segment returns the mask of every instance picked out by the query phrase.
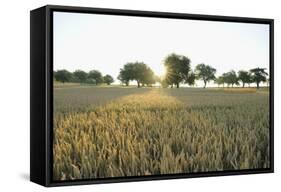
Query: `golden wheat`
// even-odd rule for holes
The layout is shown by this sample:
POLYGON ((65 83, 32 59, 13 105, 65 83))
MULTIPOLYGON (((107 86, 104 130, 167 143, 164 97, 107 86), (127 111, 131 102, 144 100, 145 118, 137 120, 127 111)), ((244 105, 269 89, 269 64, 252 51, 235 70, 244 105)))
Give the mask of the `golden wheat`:
POLYGON ((97 178, 165 174, 214 171, 260 168, 269 167, 269 115, 268 96, 251 94, 237 99, 227 99, 226 95, 216 98, 223 101, 205 101, 211 97, 196 96, 187 92, 191 97, 183 95, 183 91, 175 92, 169 94, 161 89, 151 89, 142 93, 132 94, 108 102, 98 106, 91 106, 86 110, 70 110, 66 112, 55 111, 54 124, 53 155, 53 176, 55 180, 84 179, 97 178), (171 96, 178 93, 179 97, 171 96))

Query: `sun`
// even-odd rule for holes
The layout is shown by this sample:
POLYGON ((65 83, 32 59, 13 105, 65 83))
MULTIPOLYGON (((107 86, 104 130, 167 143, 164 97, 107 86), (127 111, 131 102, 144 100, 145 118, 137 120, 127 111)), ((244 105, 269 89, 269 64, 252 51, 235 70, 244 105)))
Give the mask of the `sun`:
POLYGON ((165 78, 164 77, 166 74, 166 68, 162 65, 160 65, 154 72, 156 73, 154 74, 161 78, 165 78))

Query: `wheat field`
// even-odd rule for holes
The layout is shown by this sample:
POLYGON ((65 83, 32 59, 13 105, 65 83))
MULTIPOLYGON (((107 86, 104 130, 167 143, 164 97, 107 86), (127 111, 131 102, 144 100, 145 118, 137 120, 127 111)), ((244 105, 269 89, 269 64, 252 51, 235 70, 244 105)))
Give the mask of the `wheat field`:
POLYGON ((269 92, 245 91, 229 91, 210 89, 183 88, 178 89, 142 88, 91 88, 69 89, 54 90, 54 126, 53 149, 53 180, 90 179, 112 177, 151 175, 200 172, 262 168, 270 168, 269 149, 269 92))

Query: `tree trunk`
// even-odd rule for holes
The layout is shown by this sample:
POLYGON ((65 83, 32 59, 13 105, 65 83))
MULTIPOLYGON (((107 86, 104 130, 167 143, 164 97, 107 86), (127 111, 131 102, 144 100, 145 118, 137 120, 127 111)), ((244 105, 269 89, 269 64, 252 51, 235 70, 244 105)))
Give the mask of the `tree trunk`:
POLYGON ((257 83, 257 89, 259 89, 259 82, 255 82, 257 83))
POLYGON ((204 81, 204 88, 206 88, 206 81, 204 81))
POLYGON ((245 87, 245 83, 243 81, 243 89, 245 87))
POLYGON ((137 81, 137 87, 140 88, 140 83, 141 82, 137 81))
POLYGON ((171 88, 173 88, 173 84, 172 83, 171 88))
POLYGON ((176 87, 179 88, 179 83, 178 84, 177 82, 176 87))

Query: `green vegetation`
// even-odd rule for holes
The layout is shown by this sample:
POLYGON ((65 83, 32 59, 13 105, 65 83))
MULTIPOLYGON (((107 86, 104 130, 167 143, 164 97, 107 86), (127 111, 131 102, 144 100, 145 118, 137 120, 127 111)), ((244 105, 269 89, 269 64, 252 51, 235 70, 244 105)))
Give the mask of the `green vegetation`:
POLYGON ((179 88, 179 84, 182 83, 194 84, 194 77, 191 71, 190 60, 188 57, 182 55, 178 55, 173 53, 167 56, 164 61, 164 65, 166 68, 167 73, 164 80, 169 86, 170 84, 172 89, 174 84, 177 88, 179 88))
POLYGON ((155 83, 154 73, 149 66, 142 62, 136 62, 132 63, 126 63, 122 69, 120 69, 120 73, 118 77, 119 80, 127 86, 129 85, 129 81, 135 80, 137 83, 137 87, 139 88, 142 84, 142 86, 146 85, 148 86, 155 83))
POLYGON ((269 154, 269 98, 268 89, 236 88, 220 89, 216 88, 208 89, 192 88, 170 89, 145 88, 141 89, 129 87, 100 87, 92 86, 88 87, 78 86, 79 87, 54 88, 54 128, 53 153, 54 157, 53 174, 54 180, 84 179, 95 178, 129 176, 216 171, 261 168, 266 168, 270 167, 269 154))
POLYGON ((65 70, 57 70, 59 71, 54 71, 54 74, 53 75, 56 81, 63 82, 61 83, 69 82, 71 81, 72 75, 69 71, 65 70))
POLYGON ((113 77, 107 74, 107 75, 104 76, 103 79, 106 84, 109 85, 114 82, 114 81, 113 77))
POLYGON ((234 83, 235 85, 239 85, 239 78, 237 76, 236 72, 233 70, 232 70, 228 72, 223 74, 223 78, 228 87, 231 85, 233 88, 234 83))
POLYGON ((90 81, 96 85, 103 83, 104 79, 103 81, 103 77, 101 73, 102 72, 100 72, 97 70, 91 70, 88 74, 88 78, 90 81))
POLYGON ((267 78, 266 80, 266 76, 269 74, 266 72, 265 73, 265 68, 253 68, 255 69, 251 69, 250 71, 253 75, 253 82, 255 82, 257 86, 257 89, 259 89, 259 86, 260 82, 266 82, 267 78))
POLYGON ((202 64, 200 64, 196 66, 197 76, 198 79, 202 79, 204 83, 204 88, 206 88, 206 85, 209 81, 214 80, 216 79, 215 75, 216 71, 217 70, 208 65, 202 64))
MULTIPOLYGON (((166 74, 162 77, 156 76, 150 67, 143 62, 130 62, 125 64, 120 70, 120 72, 117 78, 120 82, 126 86, 129 86, 130 81, 136 81, 138 88, 146 86, 149 87, 158 82, 164 88, 170 87, 173 88, 174 84, 178 89, 181 84, 187 84, 190 86, 195 86, 195 80, 203 80, 205 89, 208 82, 213 81, 219 86, 227 83, 227 87, 236 85, 238 86, 241 80, 244 89, 246 82, 250 86, 251 82, 256 84, 258 90, 261 82, 266 82, 269 86, 269 79, 267 79, 268 74, 265 68, 255 68, 248 71, 242 70, 238 71, 238 75, 232 70, 217 77, 215 75, 217 70, 211 66, 203 63, 199 64, 195 67, 195 72, 193 72, 190 64, 191 62, 189 58, 183 55, 179 55, 172 53, 165 58, 163 63, 166 69, 166 74)), ((109 85, 114 82, 114 78, 108 74, 103 76, 101 72, 97 70, 92 70, 88 73, 81 70, 77 70, 72 73, 64 69, 60 70, 54 71, 54 81, 58 81, 63 83, 68 82, 75 83, 99 85, 103 83, 109 85)))
POLYGON ((82 70, 76 70, 72 73, 64 69, 62 70, 58 70, 53 72, 54 80, 55 82, 68 83, 73 83, 88 84, 99 85, 103 83, 105 83, 108 85, 109 85, 114 82, 114 80, 112 76, 108 75, 102 76, 102 73, 97 70, 92 70, 88 72, 88 73, 82 70))
POLYGON ((243 88, 244 88, 246 83, 250 84, 252 81, 252 77, 250 72, 244 71, 242 70, 238 72, 238 78, 241 82, 242 80, 243 88))

